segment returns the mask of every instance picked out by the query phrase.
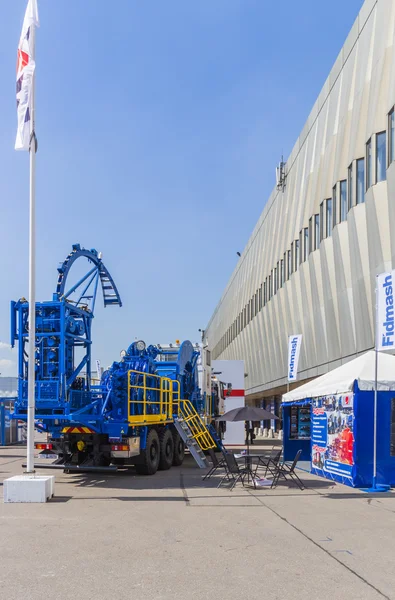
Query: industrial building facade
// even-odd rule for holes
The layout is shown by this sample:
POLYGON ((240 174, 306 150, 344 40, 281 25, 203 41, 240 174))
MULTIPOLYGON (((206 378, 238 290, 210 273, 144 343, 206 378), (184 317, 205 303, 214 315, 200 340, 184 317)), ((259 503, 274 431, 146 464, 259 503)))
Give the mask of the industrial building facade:
POLYGON ((299 365, 298 384, 332 369, 374 347, 375 276, 395 266, 395 2, 391 0, 366 0, 296 143, 285 165, 279 184, 273 191, 204 332, 205 339, 214 359, 244 359, 246 400, 271 407, 279 400, 287 384, 288 335, 299 334, 303 336, 299 365))

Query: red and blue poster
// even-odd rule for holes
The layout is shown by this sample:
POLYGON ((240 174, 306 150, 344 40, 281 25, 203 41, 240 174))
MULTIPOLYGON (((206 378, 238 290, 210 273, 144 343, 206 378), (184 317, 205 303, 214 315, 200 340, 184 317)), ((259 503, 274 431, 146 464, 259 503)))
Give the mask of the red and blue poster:
POLYGON ((314 399, 312 405, 312 426, 311 431, 312 453, 312 472, 325 477, 346 483, 351 484, 353 477, 354 455, 354 427, 353 394, 342 394, 333 396, 327 396, 314 399))

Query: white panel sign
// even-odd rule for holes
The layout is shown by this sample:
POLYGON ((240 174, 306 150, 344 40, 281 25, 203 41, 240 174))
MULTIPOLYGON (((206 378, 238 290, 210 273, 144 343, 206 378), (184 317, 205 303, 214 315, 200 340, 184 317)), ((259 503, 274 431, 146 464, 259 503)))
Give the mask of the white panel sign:
POLYGON ((379 274, 376 279, 376 302, 377 306, 376 311, 376 349, 379 351, 386 351, 395 349, 395 332, 394 309, 394 293, 393 282, 395 271, 379 274))
MULTIPOLYGON (((225 412, 245 405, 245 392, 244 387, 245 383, 244 370, 244 361, 240 360, 213 360, 212 365, 213 373, 216 374, 217 378, 225 384, 225 412), (232 387, 229 395, 226 395, 226 389, 229 383, 232 387)), ((225 445, 243 445, 245 442, 245 421, 238 422, 226 422, 226 429, 223 441, 225 445)))
POLYGON ((98 360, 96 360, 97 374, 97 378, 100 379, 101 379, 102 374, 102 370, 100 361, 98 360))
POLYGON ((298 363, 299 358, 302 339, 302 335, 300 334, 289 336, 288 359, 288 381, 296 381, 297 377, 298 363))

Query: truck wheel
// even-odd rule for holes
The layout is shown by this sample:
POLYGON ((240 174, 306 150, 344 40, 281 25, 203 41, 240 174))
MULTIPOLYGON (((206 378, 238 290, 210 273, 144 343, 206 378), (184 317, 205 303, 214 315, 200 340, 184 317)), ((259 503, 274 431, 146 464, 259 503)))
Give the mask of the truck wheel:
POLYGON ((180 436, 177 431, 174 430, 173 433, 174 448, 173 465, 176 466, 181 466, 183 462, 185 453, 185 446, 180 436))
POLYGON ((164 470, 170 469, 173 463, 174 449, 174 443, 172 434, 170 429, 166 428, 161 430, 159 434, 160 448, 160 454, 159 469, 164 470))
POLYGON ((139 474, 147 475, 151 475, 155 474, 159 466, 160 452, 159 438, 157 433, 155 429, 151 429, 148 434, 147 438, 146 447, 145 449, 141 451, 140 457, 141 461, 140 464, 136 464, 136 469, 139 474))

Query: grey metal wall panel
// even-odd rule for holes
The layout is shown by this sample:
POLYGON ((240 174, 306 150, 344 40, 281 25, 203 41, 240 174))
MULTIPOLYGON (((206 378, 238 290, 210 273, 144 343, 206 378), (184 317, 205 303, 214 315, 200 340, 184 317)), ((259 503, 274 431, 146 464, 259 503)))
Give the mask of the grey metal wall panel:
POLYGON ((302 333, 303 341, 300 359, 300 379, 316 376, 349 360, 356 354, 373 347, 374 329, 375 275, 395 266, 395 162, 387 167, 387 180, 373 185, 367 190, 364 203, 355 206, 356 182, 356 159, 366 158, 366 142, 372 136, 372 162, 376 164, 376 134, 386 130, 388 143, 388 113, 395 104, 395 2, 391 0, 366 0, 304 126, 286 164, 287 179, 284 190, 273 190, 206 329, 206 339, 216 359, 245 359, 247 393, 263 393, 286 383, 287 340, 290 334, 302 333), (320 204, 332 196, 332 188, 336 184, 338 200, 341 180, 347 180, 351 164, 353 175, 353 206, 347 213, 346 220, 335 226, 332 232, 286 280, 274 296, 229 344, 221 344, 224 335, 246 305, 299 237, 299 231, 309 226, 309 219, 320 212, 320 204))

